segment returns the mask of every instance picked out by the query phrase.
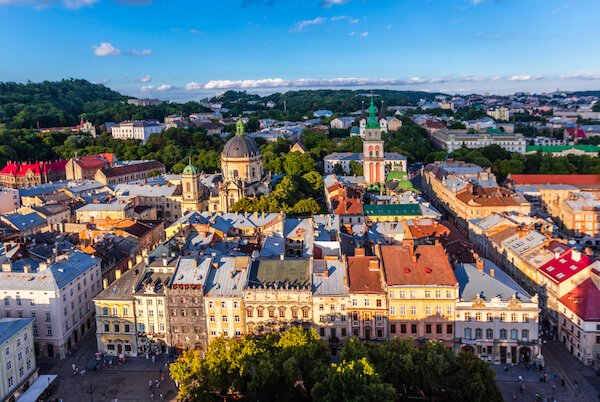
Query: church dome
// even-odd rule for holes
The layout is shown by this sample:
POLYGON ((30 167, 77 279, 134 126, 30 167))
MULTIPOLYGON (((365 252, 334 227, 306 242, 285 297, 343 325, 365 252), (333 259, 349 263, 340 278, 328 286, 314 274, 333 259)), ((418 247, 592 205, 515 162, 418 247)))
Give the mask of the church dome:
POLYGON ((228 141, 225 145, 223 149, 223 156, 227 158, 236 158, 251 157, 255 157, 260 155, 260 151, 258 146, 255 141, 243 135, 236 135, 228 141))
POLYGON ((184 169, 183 171, 183 175, 198 175, 199 173, 198 169, 193 165, 192 164, 188 164, 184 169))

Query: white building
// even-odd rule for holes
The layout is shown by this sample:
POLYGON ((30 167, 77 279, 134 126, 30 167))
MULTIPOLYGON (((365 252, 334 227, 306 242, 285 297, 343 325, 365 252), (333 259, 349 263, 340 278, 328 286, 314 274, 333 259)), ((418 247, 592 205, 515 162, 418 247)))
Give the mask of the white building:
POLYGON ((5 401, 18 399, 19 397, 37 377, 37 370, 36 361, 34 353, 33 334, 32 325, 34 320, 30 318, 0 318, 0 400, 5 401))
POLYGON ((466 264, 458 265, 455 275, 459 283, 460 294, 456 306, 456 330, 457 348, 474 353, 482 358, 498 364, 526 362, 535 362, 540 353, 539 334, 539 308, 537 295, 532 297, 504 272, 490 261, 480 259, 474 264, 466 264))
POLYGON ((480 133, 470 134, 465 130, 437 130, 431 136, 435 146, 440 149, 446 150, 450 153, 464 146, 471 149, 482 148, 491 145, 498 145, 510 152, 516 152, 525 155, 527 146, 525 137, 521 134, 510 134, 480 133))
MULTIPOLYGON (((335 165, 340 165, 344 174, 351 174, 350 166, 350 162, 354 161, 361 165, 363 164, 363 159, 364 155, 361 153, 345 153, 333 153, 324 157, 324 170, 325 174, 330 174, 335 173, 335 165)), ((384 153, 383 163, 385 167, 385 172, 386 174, 392 171, 399 171, 406 172, 407 166, 407 157, 398 153, 384 153)))
POLYGON ((558 300, 559 318, 558 335, 560 340, 570 353, 579 359, 584 365, 600 366, 600 278, 598 270, 592 270, 592 276, 558 300))
POLYGON ((494 108, 491 108, 486 111, 486 114, 496 120, 507 121, 510 119, 510 111, 508 108, 504 107, 498 107, 494 108))
POLYGON ((17 189, 13 189, 4 187, 0 187, 0 214, 5 214, 13 212, 20 207, 20 203, 19 190, 17 189))
POLYGON ((4 317, 34 318, 33 329, 35 352, 36 356, 64 358, 69 351, 93 325, 93 315, 94 309, 92 298, 102 290, 101 260, 82 252, 77 251, 69 255, 59 256, 56 262, 40 262, 30 259, 25 259, 14 262, 6 261, 2 263, 2 272, 0 272, 0 294, 5 300, 0 305, 0 315, 4 317))
POLYGON ((112 137, 116 139, 132 139, 141 140, 144 144, 151 135, 161 133, 164 129, 164 124, 153 121, 126 121, 112 127, 112 137))
POLYGON ((476 120, 472 120, 464 121, 463 122, 467 129, 481 130, 485 130, 489 128, 495 128, 496 124, 494 120, 490 117, 486 116, 476 120))

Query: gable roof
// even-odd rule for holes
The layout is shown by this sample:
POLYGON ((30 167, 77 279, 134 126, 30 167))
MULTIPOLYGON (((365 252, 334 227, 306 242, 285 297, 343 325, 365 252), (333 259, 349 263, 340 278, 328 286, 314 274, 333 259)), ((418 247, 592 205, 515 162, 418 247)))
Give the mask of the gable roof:
POLYGON ((384 293, 382 281, 381 270, 379 269, 370 269, 371 261, 378 261, 378 258, 374 256, 353 256, 348 258, 348 283, 350 293, 360 293, 371 294, 384 293))
POLYGON ((46 162, 24 163, 9 162, 0 172, 1 175, 25 176, 29 170, 35 175, 39 175, 48 174, 54 172, 64 172, 67 161, 65 160, 57 160, 59 161, 46 162))
POLYGON ((589 278, 571 291, 559 299, 561 303, 579 317, 586 321, 600 321, 600 291, 592 279, 589 278))
POLYGON ((423 285, 456 286, 457 282, 443 247, 440 243, 436 245, 422 245, 412 249, 412 246, 382 246, 381 249, 386 279, 388 285, 423 285))

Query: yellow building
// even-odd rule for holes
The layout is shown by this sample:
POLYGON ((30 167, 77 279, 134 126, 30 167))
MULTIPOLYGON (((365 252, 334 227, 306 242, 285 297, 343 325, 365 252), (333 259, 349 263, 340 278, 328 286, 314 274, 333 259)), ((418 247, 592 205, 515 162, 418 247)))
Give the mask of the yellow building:
POLYGON ((248 334, 275 331, 286 328, 292 325, 303 324, 310 325, 312 318, 312 305, 310 267, 310 260, 303 258, 261 260, 253 262, 250 268, 247 284, 243 292, 246 325, 248 334))
POLYGON ((113 356, 123 355, 133 357, 137 356, 138 350, 133 290, 140 278, 135 272, 140 266, 128 271, 120 277, 120 271, 115 271, 118 279, 94 298, 96 317, 96 331, 98 351, 113 356))
POLYGON ((424 190, 430 197, 434 205, 448 212, 449 218, 460 228, 466 231, 468 226, 468 221, 477 218, 484 218, 496 213, 509 212, 525 215, 529 215, 531 211, 531 205, 525 198, 505 188, 498 187, 495 176, 488 169, 484 169, 476 165, 458 161, 444 161, 430 164, 426 166, 422 175, 422 185, 424 190))
POLYGON ((243 299, 243 290, 245 285, 251 257, 242 257, 216 257, 212 259, 205 285, 205 296, 204 296, 208 342, 217 337, 223 336, 230 337, 238 337, 246 334, 243 299))
POLYGON ((381 254, 382 258, 387 286, 387 294, 389 301, 389 337, 405 337, 435 339, 445 341, 449 346, 452 342, 455 334, 454 323, 455 316, 454 309, 455 303, 458 298, 458 284, 442 245, 423 245, 415 247, 411 244, 399 246, 382 246, 376 247, 376 253, 381 254))
POLYGON ((387 299, 384 284, 384 280, 380 258, 373 256, 365 256, 364 249, 356 249, 354 257, 348 257, 348 266, 349 294, 350 304, 348 308, 348 313, 350 318, 352 335, 364 340, 382 340, 388 337, 388 319, 387 314, 388 310, 387 299))
POLYGON ((313 262, 312 281, 313 321, 317 331, 323 340, 330 342, 334 348, 334 345, 350 336, 350 321, 348 320, 347 311, 350 302, 346 274, 346 261, 338 256, 325 256, 324 259, 315 259, 313 262))

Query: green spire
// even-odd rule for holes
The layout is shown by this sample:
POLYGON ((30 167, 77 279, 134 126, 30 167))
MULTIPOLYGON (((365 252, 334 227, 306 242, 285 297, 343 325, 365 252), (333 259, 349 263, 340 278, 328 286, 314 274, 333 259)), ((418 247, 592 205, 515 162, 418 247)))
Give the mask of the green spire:
POLYGON ((376 114, 376 108, 373 101, 373 97, 371 95, 371 100, 370 105, 368 109, 369 114, 367 124, 367 128, 375 129, 380 127, 379 126, 376 114))
POLYGON ((245 135, 244 134, 244 131, 245 129, 243 121, 241 119, 238 119, 237 123, 236 121, 236 135, 241 136, 245 135))
POLYGON ((189 163, 184 169, 182 173, 185 175, 192 175, 194 176, 199 174, 198 169, 192 164, 192 160, 190 155, 189 157, 189 163))

